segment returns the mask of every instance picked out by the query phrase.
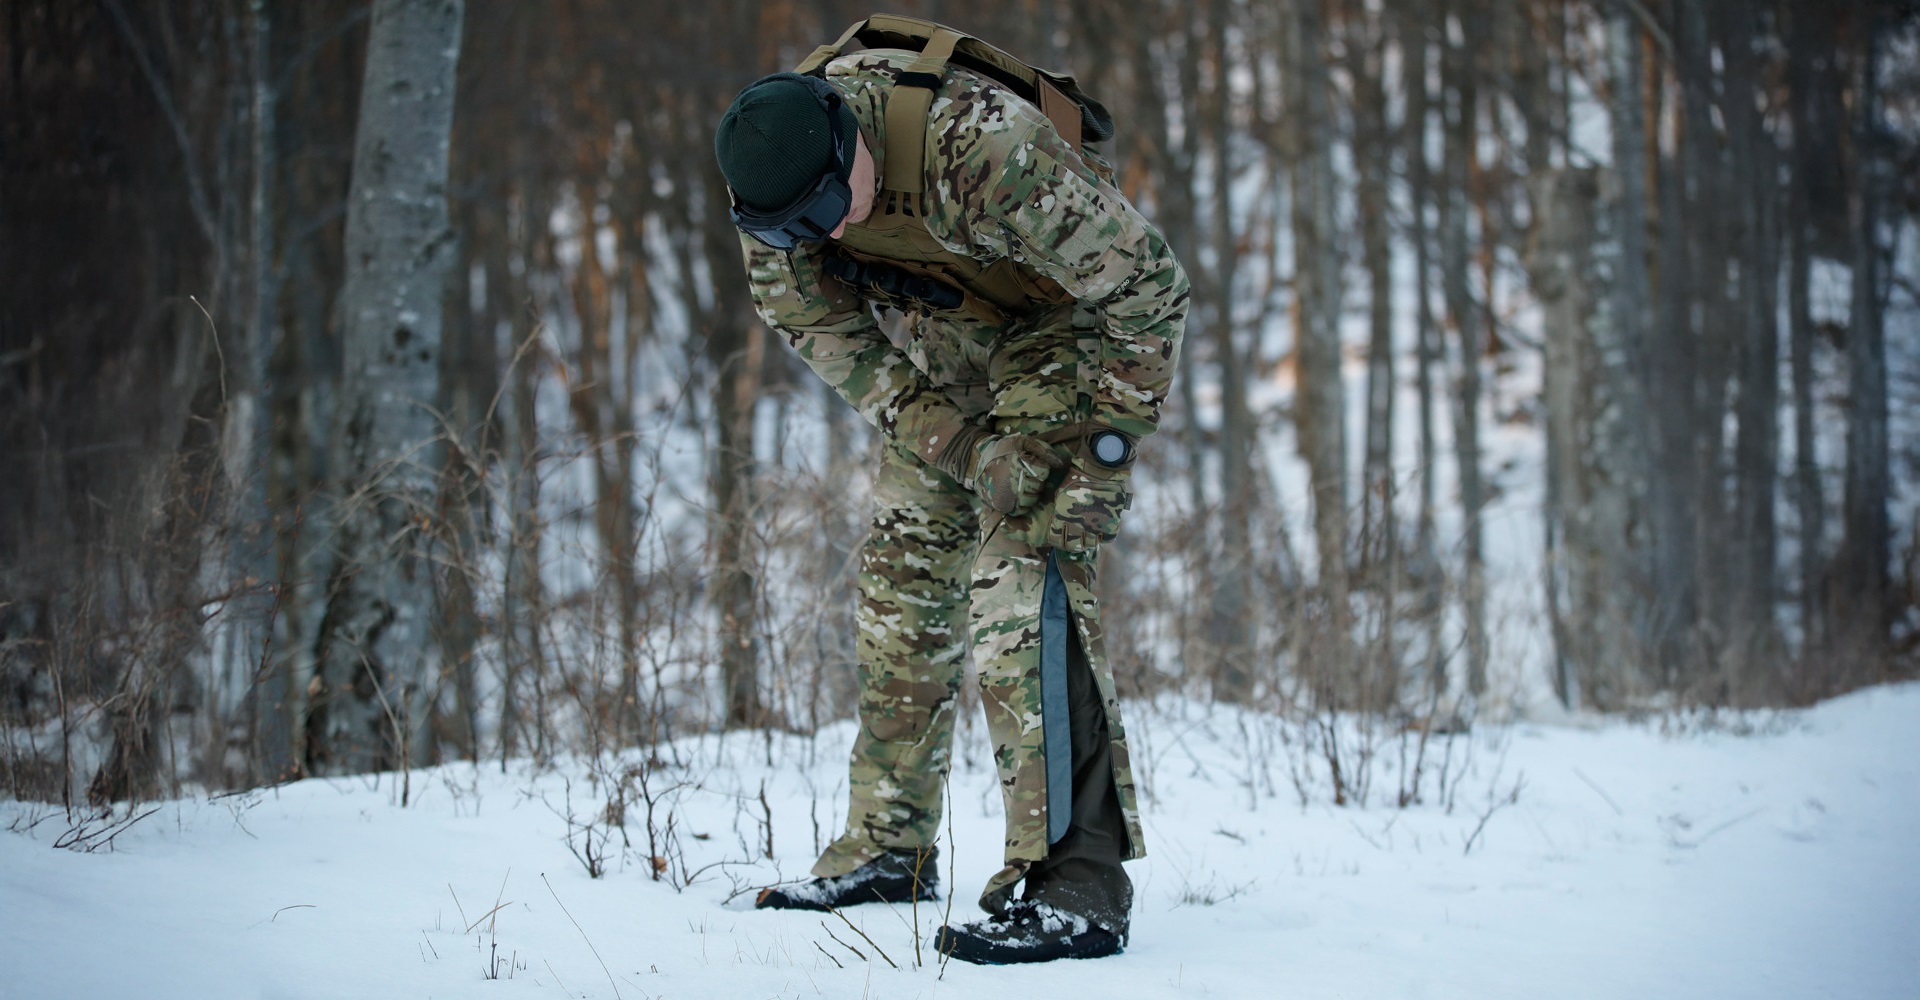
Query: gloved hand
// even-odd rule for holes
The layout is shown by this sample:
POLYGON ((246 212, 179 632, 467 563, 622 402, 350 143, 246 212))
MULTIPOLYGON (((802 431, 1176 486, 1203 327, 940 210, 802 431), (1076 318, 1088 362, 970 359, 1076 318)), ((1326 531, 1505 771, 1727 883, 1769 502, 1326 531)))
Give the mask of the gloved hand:
POLYGON ((1045 493, 1048 483, 1063 463, 1052 447, 1036 438, 1025 435, 998 435, 979 427, 968 427, 943 447, 932 463, 978 496, 994 510, 1004 515, 1016 514, 1032 508, 1045 493))
POLYGON ((1063 463, 1051 447, 1035 438, 1023 434, 985 437, 975 448, 976 469, 971 482, 972 490, 990 507, 1003 514, 1015 514, 1031 508, 1041 499, 1049 480, 1063 463))
POLYGON ((1024 516, 1010 517, 1001 529, 1037 548, 1050 548, 1069 557, 1090 553, 1117 536, 1122 513, 1131 506, 1130 478, 1133 460, 1133 442, 1106 429, 1099 428, 1065 446, 1072 457, 1065 476, 1049 500, 1024 516))
POLYGON ((1132 495, 1128 489, 1131 469, 1085 469, 1075 465, 1052 499, 1046 544, 1060 552, 1073 555, 1089 552, 1117 536, 1123 511, 1131 507, 1132 495))

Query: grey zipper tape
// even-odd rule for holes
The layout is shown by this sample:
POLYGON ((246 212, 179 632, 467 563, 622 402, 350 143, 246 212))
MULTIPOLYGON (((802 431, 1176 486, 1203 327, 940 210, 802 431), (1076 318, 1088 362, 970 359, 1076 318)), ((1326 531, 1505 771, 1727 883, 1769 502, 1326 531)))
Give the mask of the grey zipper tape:
POLYGON ((1067 676, 1069 631, 1072 626, 1066 589, 1053 551, 1049 548, 1040 609, 1041 653, 1040 667, 1042 722, 1047 779, 1048 844, 1057 843, 1066 833, 1071 821, 1073 768, 1067 676))

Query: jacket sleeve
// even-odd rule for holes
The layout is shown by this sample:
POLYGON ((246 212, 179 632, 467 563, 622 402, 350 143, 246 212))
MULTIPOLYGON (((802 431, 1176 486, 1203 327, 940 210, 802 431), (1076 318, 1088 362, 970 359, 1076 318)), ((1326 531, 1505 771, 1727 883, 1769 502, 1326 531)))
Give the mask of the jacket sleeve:
POLYGON ((821 269, 821 249, 803 246, 790 254, 770 248, 741 235, 751 293, 760 319, 783 337, 805 363, 876 428, 893 441, 910 446, 925 462, 934 463, 946 447, 962 437, 969 424, 963 412, 888 340, 863 300, 821 269))
POLYGON ((1153 433, 1170 386, 1189 305, 1188 279, 1161 235, 1113 185, 1098 174, 1050 127, 1041 124, 1014 141, 988 197, 988 211, 997 225, 975 227, 975 241, 1029 265, 1081 301, 1097 303, 1104 313, 1105 332, 1094 395, 1097 419, 1137 438, 1153 433))

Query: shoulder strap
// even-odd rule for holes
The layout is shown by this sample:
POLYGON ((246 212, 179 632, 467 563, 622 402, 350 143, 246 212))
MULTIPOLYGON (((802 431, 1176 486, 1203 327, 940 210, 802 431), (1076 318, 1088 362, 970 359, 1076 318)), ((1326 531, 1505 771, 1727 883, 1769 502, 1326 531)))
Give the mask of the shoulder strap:
POLYGON ((875 14, 850 26, 835 42, 820 46, 796 67, 798 74, 820 73, 828 61, 845 53, 856 43, 868 47, 905 48, 921 54, 899 78, 886 109, 887 147, 882 188, 916 196, 924 190, 924 123, 948 63, 956 59, 968 68, 984 71, 1037 103, 1062 137, 1078 150, 1087 141, 1104 141, 1113 137, 1113 122, 1105 108, 1082 92, 1073 77, 1037 69, 991 45, 938 23, 897 15, 875 14))
POLYGON ((866 29, 870 19, 858 21, 851 26, 835 42, 820 46, 796 67, 794 72, 805 75, 819 72, 826 62, 841 55, 861 32, 866 29))
POLYGON ((889 98, 886 113, 887 145, 883 189, 916 195, 924 190, 924 165, 927 121, 934 93, 939 86, 955 45, 961 36, 950 28, 941 27, 932 35, 916 61, 900 75, 889 98))

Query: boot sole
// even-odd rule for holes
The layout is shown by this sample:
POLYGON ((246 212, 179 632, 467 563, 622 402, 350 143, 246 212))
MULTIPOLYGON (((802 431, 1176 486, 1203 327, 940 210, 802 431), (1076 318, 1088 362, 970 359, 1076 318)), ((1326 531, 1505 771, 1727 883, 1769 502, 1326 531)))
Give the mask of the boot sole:
POLYGON ((956 932, 952 928, 942 927, 936 936, 935 950, 954 958, 974 964, 1001 965, 1052 961, 1065 958, 1083 959, 1106 957, 1120 953, 1124 949, 1119 936, 1097 927, 1063 940, 1041 944, 1013 945, 956 932))
MULTIPOLYGON (((829 912, 834 909, 869 903, 909 903, 917 901, 910 885, 904 885, 897 887, 878 888, 869 887, 848 893, 846 897, 831 903, 797 898, 776 887, 762 890, 755 902, 756 909, 778 909, 829 912)), ((930 902, 939 900, 936 888, 921 884, 917 902, 930 902)))

